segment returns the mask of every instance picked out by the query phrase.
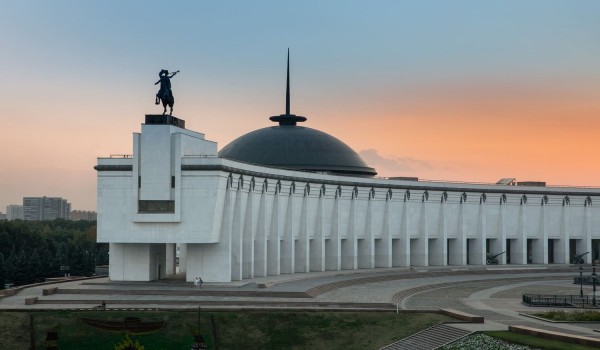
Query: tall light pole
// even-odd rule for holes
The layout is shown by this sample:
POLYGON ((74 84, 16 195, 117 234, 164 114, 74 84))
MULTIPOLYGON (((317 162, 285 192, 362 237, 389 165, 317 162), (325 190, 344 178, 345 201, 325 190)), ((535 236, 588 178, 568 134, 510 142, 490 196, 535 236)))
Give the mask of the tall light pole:
POLYGON ((583 268, 581 264, 579 268, 580 278, 580 296, 583 297, 583 276, 582 278, 583 272, 583 268))
POLYGON ((593 284, 593 301, 592 299, 593 306, 596 306, 596 276, 597 278, 596 271, 596 266, 597 265, 593 264, 592 280, 593 284))

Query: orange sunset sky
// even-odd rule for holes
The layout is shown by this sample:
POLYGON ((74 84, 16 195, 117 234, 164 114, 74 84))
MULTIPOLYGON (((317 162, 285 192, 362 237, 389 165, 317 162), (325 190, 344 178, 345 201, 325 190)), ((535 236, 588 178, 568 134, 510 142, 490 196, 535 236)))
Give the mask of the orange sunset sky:
POLYGON ((0 37, 2 52, 0 59, 4 80, 0 90, 3 101, 0 121, 0 213, 9 204, 21 204, 23 196, 60 196, 72 202, 73 209, 96 210, 96 157, 132 153, 132 132, 139 132, 144 115, 163 112, 153 102, 160 69, 182 70, 172 81, 175 100, 174 115, 186 121, 186 126, 223 146, 244 133, 273 124, 267 118, 284 112, 286 49, 291 48, 292 113, 308 117, 305 126, 325 131, 348 144, 383 176, 416 176, 422 179, 493 183, 506 176, 522 181, 546 181, 549 185, 600 186, 600 20, 600 1, 414 1, 346 1, 283 3, 277 1, 216 3, 202 2, 172 4, 163 14, 158 9, 165 3, 105 1, 91 4, 74 1, 28 1, 7 5, 0 30, 11 35, 0 37))

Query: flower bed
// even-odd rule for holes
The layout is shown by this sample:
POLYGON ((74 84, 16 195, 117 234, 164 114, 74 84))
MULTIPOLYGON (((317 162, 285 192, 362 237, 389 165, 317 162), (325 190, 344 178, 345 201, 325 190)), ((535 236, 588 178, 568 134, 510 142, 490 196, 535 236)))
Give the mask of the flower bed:
POLYGON ((559 310, 552 310, 545 312, 538 313, 534 313, 531 315, 545 319, 553 321, 574 322, 600 322, 600 312, 592 310, 577 310, 573 311, 559 310))
POLYGON ((444 346, 439 350, 526 350, 535 349, 528 346, 509 343, 499 339, 483 334, 476 333, 468 336, 448 345, 444 346))

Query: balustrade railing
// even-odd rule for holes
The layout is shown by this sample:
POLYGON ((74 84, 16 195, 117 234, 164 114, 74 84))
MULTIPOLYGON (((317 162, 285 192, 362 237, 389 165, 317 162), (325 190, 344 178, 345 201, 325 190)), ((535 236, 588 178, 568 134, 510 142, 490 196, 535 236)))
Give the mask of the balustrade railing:
POLYGON ((593 297, 587 295, 583 296, 577 295, 554 295, 532 294, 523 294, 522 299, 523 303, 530 306, 562 307, 591 308, 595 308, 599 306, 600 302, 599 298, 594 299, 593 297))

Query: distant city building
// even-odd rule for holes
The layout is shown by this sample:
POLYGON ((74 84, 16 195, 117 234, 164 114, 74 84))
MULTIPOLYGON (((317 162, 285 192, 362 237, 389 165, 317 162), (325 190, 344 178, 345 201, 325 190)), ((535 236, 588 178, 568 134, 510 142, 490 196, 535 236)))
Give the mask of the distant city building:
POLYGON ((32 221, 52 220, 61 218, 62 219, 70 219, 71 205, 67 200, 60 197, 47 197, 23 197, 23 207, 24 219, 32 221))
POLYGON ((527 186, 540 187, 544 187, 546 186, 546 182, 540 181, 519 181, 521 182, 517 182, 517 186, 527 186))
POLYGON ((6 214, 4 214, 0 212, 0 221, 4 220, 8 219, 7 218, 6 214))
POLYGON ((88 221, 96 221, 97 217, 97 213, 95 211, 91 211, 73 210, 70 214, 70 219, 73 221, 77 221, 81 220, 88 221))
POLYGON ((515 186, 516 184, 516 178, 501 178, 496 184, 496 185, 511 186, 515 186))
POLYGON ((24 220, 24 215, 23 206, 21 205, 8 205, 6 208, 6 219, 9 220, 24 220))

